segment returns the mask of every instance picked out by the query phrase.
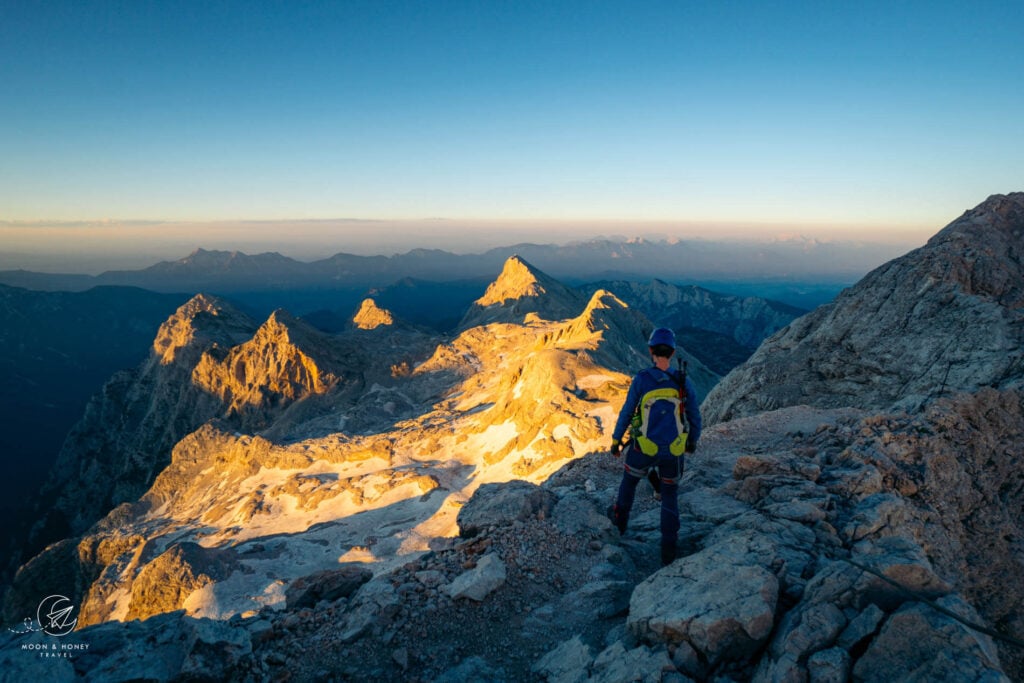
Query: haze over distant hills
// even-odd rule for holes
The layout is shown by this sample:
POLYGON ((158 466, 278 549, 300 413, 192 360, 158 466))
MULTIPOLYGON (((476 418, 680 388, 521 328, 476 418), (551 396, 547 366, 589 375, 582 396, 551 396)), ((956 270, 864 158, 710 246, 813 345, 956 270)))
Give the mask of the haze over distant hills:
POLYGON ((684 240, 669 241, 597 239, 566 244, 521 244, 497 248, 478 254, 456 254, 442 250, 416 249, 390 256, 364 256, 342 253, 307 263, 273 252, 250 255, 237 251, 212 251, 198 249, 186 257, 137 270, 109 271, 96 275, 42 273, 20 270, 0 271, 0 283, 32 289, 79 291, 98 285, 129 285, 162 292, 207 292, 219 295, 245 293, 249 303, 265 315, 265 293, 290 291, 289 309, 298 316, 319 309, 337 309, 335 292, 350 292, 342 307, 354 306, 365 288, 387 287, 404 278, 429 281, 479 281, 480 293, 508 257, 516 254, 562 281, 572 284, 602 279, 646 281, 655 278, 689 284, 718 283, 724 291, 774 298, 808 310, 826 301, 873 268, 905 251, 893 244, 864 244, 797 239, 760 242, 684 240), (748 289, 736 292, 729 284, 748 289), (752 284, 762 291, 749 291, 752 284))
MULTIPOLYGON (((991 197, 917 250, 875 270, 831 304, 784 326, 714 388, 702 406, 706 428, 684 469, 679 557, 661 569, 656 564, 661 509, 644 484, 624 535, 604 514, 622 475, 621 462, 607 453, 612 425, 633 369, 649 362, 637 344, 653 326, 637 309, 655 301, 667 310, 701 300, 725 304, 715 326, 746 310, 767 324, 783 309, 656 282, 626 289, 636 305, 601 287, 588 296, 514 256, 448 335, 412 326, 372 301, 363 301, 340 333, 327 334, 280 310, 258 321, 217 299, 198 294, 169 317, 155 337, 148 361, 111 379, 76 428, 48 485, 47 530, 66 532, 20 567, 3 602, 6 623, 26 623, 45 596, 61 595, 78 608, 74 642, 88 643, 88 652, 61 664, 65 678, 184 680, 199 671, 217 680, 471 680, 618 681, 632 678, 754 681, 1022 680, 1024 477, 1019 455, 1024 426, 1024 298, 1020 268, 1024 227, 1024 193, 991 197)), ((27 681, 39 667, 28 648, 50 642, 48 633, 9 629, 0 636, 0 670, 27 681)), ((697 358, 687 357, 699 396, 718 380, 697 358)), ((742 340, 744 322, 715 333, 742 340)))
MULTIPOLYGON (((304 264, 276 254, 249 255, 200 250, 188 258, 147 268, 96 277, 11 273, 13 281, 40 286, 92 287, 82 292, 37 291, 0 284, 0 380, 5 413, 25 429, 10 429, 3 435, 0 462, 12 474, 2 487, 8 515, 21 514, 36 497, 44 473, 53 466, 65 437, 108 377, 116 376, 104 392, 114 391, 125 371, 146 357, 158 325, 195 291, 217 292, 237 315, 265 320, 275 309, 299 310, 303 322, 327 334, 343 333, 366 314, 367 296, 398 318, 436 335, 488 322, 491 315, 503 315, 501 301, 517 297, 516 287, 533 293, 521 302, 537 301, 535 294, 544 290, 547 302, 563 302, 543 315, 555 320, 578 312, 598 288, 573 288, 528 267, 518 255, 483 266, 470 257, 423 249, 393 258, 339 255, 315 264, 304 264), (95 283, 108 281, 138 282, 168 293, 95 283), (509 289, 488 294, 488 283, 503 270, 503 263, 513 271, 493 281, 509 289), (485 271, 485 278, 455 280, 451 277, 485 271), (447 279, 429 280, 410 277, 403 268, 416 275, 447 279)), ((760 341, 803 312, 760 299, 722 296, 691 286, 618 282, 604 289, 628 292, 629 305, 659 323, 677 328, 694 355, 720 375, 749 356, 760 341), (659 297, 673 300, 669 317, 659 317, 659 297), (784 313, 765 317, 762 311, 778 309, 784 313)), ((117 444, 161 443, 149 427, 134 427, 93 445, 92 454, 104 454, 117 444)), ((195 429, 187 414, 209 417, 203 410, 205 392, 197 392, 181 417, 181 424, 195 429)), ((99 417, 120 420, 136 403, 127 400, 99 417)), ((167 369, 158 362, 144 373, 150 382, 167 369)), ((0 535, 0 547, 8 543, 7 535, 19 525, 10 525, 0 535)), ((172 414, 177 410, 163 405, 156 414, 172 414)), ((72 432, 70 439, 84 441, 81 434, 72 432)))

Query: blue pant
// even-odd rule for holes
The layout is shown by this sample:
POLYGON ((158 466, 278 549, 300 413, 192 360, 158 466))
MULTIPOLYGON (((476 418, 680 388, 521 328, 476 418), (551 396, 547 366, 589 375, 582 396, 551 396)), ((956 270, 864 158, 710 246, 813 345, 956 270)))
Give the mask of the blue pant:
POLYGON ((675 549, 679 527, 678 490, 683 468, 682 457, 669 454, 650 456, 645 455, 638 448, 628 447, 623 451, 626 469, 620 484, 616 504, 617 514, 627 521, 633 504, 637 485, 651 467, 656 467, 661 481, 661 545, 663 549, 675 549))

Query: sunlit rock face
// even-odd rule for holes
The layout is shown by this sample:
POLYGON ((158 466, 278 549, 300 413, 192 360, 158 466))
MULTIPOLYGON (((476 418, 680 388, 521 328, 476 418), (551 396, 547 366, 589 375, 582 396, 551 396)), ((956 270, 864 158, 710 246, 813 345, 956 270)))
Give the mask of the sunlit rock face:
MULTIPOLYGON (((255 322, 222 300, 201 293, 179 308, 158 330, 149 359, 136 369, 116 374, 88 404, 85 414, 70 433, 42 495, 46 519, 37 526, 42 535, 48 525, 80 533, 117 504, 137 499, 169 462, 171 449, 177 441, 206 421, 224 412, 220 401, 191 382, 192 371, 210 349, 230 348, 250 337, 256 329, 255 322)), ((38 542, 48 542, 54 538, 39 538, 38 542)))
POLYGON ((352 322, 357 328, 365 330, 372 330, 380 327, 393 325, 395 321, 393 316, 390 311, 380 308, 373 299, 368 298, 363 301, 352 322))
POLYGON ((94 577, 83 595, 83 623, 130 618, 182 607, 194 615, 224 617, 279 606, 290 581, 350 560, 373 561, 379 570, 430 548, 433 539, 453 536, 458 509, 481 483, 514 478, 540 482, 571 460, 606 449, 615 415, 632 371, 650 362, 640 351, 651 324, 605 291, 586 301, 543 273, 511 258, 491 290, 496 299, 524 293, 533 309, 518 320, 471 327, 447 341, 398 324, 359 325, 382 317, 378 308, 364 304, 349 332, 326 336, 279 310, 245 339, 209 341, 200 352, 192 348, 203 339, 194 320, 218 319, 207 298, 196 299, 160 333, 156 365, 193 363, 174 386, 193 407, 208 405, 205 419, 177 440, 171 460, 135 499, 128 499, 85 535, 85 548, 107 547, 108 552, 88 554, 88 574, 94 577), (232 548, 231 560, 210 564, 197 548, 232 548), (161 608, 144 608, 142 596, 158 596, 161 608), (568 310, 569 316, 548 320, 536 313, 568 310), (177 577, 185 584, 179 589, 162 589, 177 577))
POLYGON ((341 381, 343 363, 340 350, 334 348, 329 338, 283 311, 275 311, 249 341, 229 349, 211 349, 205 352, 192 372, 192 383, 203 391, 215 397, 226 409, 228 416, 236 415, 255 416, 257 424, 267 421, 270 412, 312 395, 325 394, 341 381))
MULTIPOLYGON (((570 302, 541 272, 514 261, 504 268, 527 285, 494 289, 524 294, 473 308, 486 319, 447 338, 393 324, 323 336, 280 313, 228 344, 196 353, 181 381, 213 402, 218 412, 174 442, 171 458, 139 496, 118 506, 81 534, 58 543, 25 564, 4 606, 7 619, 27 614, 43 595, 74 591, 93 672, 132 673, 142 645, 170 653, 166 679, 194 676, 205 665, 221 679, 373 680, 666 680, 881 680, 900 679, 1021 680, 1024 662, 1018 651, 990 635, 1021 633, 1024 596, 1020 581, 1024 494, 1018 447, 1024 437, 1024 396, 1014 385, 979 388, 969 382, 908 412, 897 399, 872 407, 876 391, 868 385, 863 403, 796 405, 719 421, 708 428, 695 455, 684 458, 678 559, 659 567, 660 505, 642 481, 626 535, 621 536, 605 515, 622 477, 622 464, 607 453, 610 432, 632 373, 649 363, 644 345, 652 325, 612 291, 597 291, 559 317, 552 312, 570 302), (287 401, 252 412, 243 401, 252 379, 261 387, 295 386, 287 401), (201 365, 206 384, 193 381, 201 365)), ((998 303, 1012 322, 1017 285, 993 272, 987 281, 1003 283, 998 303)), ((756 375, 728 395, 757 401, 764 388, 756 375)), ((798 346, 772 351, 781 368, 788 353, 805 363, 798 346)), ((689 366, 695 383, 713 379, 694 359, 689 366)), ((9 648, 0 648, 0 665, 19 671, 9 648)), ((1011 216, 1016 195, 991 210, 1011 216)))
POLYGON ((535 268, 520 257, 514 256, 507 259, 499 276, 488 287, 483 296, 474 303, 461 322, 460 329, 464 330, 472 327, 495 322, 523 323, 529 313, 545 320, 559 320, 578 314, 585 302, 580 294, 535 268))

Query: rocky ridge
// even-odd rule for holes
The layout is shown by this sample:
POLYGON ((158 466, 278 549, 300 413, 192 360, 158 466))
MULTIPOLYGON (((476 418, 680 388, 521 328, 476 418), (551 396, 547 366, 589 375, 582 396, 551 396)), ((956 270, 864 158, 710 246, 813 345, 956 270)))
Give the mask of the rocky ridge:
POLYGON ((560 320, 575 314, 583 304, 580 294, 535 268, 518 256, 512 256, 506 260, 500 274, 488 287, 483 295, 470 307, 459 326, 462 330, 494 322, 522 323, 529 313, 546 320, 560 320))
POLYGON ((171 449, 179 439, 219 412, 219 403, 191 382, 192 369, 209 348, 233 346, 256 329, 250 318, 217 298, 199 295, 182 305, 158 330, 149 359, 136 369, 117 373, 90 402, 83 417, 68 435, 50 479, 40 495, 47 515, 36 533, 45 536, 47 527, 79 534, 117 504, 137 499, 168 463, 171 449))
MULTIPOLYGON (((171 612, 140 622, 99 624, 73 634, 91 648, 58 668, 65 681, 89 671, 92 680, 122 680, 143 659, 157 681, 203 672, 226 680, 563 681, 676 680, 1012 680, 1021 676, 1020 652, 984 632, 1019 634, 1021 594, 1005 589, 1019 583, 1019 558, 990 543, 995 536, 1019 544, 1024 478, 1011 459, 1024 423, 1024 397, 1020 392, 988 390, 938 402, 923 414, 874 414, 848 409, 790 408, 713 426, 688 466, 682 490, 682 556, 667 568, 657 569, 658 507, 644 487, 629 529, 621 538, 601 512, 619 482, 620 463, 603 452, 570 461, 539 485, 520 481, 482 485, 456 513, 459 536, 438 541, 432 550, 375 575, 342 565, 292 582, 280 609, 218 620, 171 612), (999 502, 992 504, 990 490, 1001 481, 999 502), (966 454, 957 444, 975 444, 966 454)), ((18 652, 3 648, 4 671, 29 671, 18 652)), ((201 560, 210 575, 223 558, 201 560)))
MULTIPOLYGON (((575 318, 551 322, 534 317, 524 324, 495 323, 470 329, 430 352, 424 342, 418 361, 409 345, 395 343, 387 329, 356 330, 329 338, 282 313, 275 313, 249 340, 228 348, 212 347, 201 354, 191 374, 192 384, 216 400, 221 413, 176 443, 170 463, 137 501, 119 506, 82 537, 65 540, 22 568, 6 607, 14 615, 57 584, 76 586, 83 624, 148 616, 185 607, 191 616, 225 618, 281 605, 290 582, 345 562, 375 561, 381 572, 405 554, 428 551, 432 539, 453 534, 458 507, 481 483, 519 478, 541 480, 569 460, 603 447, 614 411, 609 402, 623 391, 629 377, 594 360, 632 351, 628 340, 645 337, 649 324, 612 299, 598 297, 575 318), (347 368, 363 368, 349 387, 337 380, 347 368), (152 592, 161 583, 182 584, 177 591, 152 592), (244 412, 253 396, 260 413, 244 412), (372 336, 372 361, 363 350, 372 336)), ((623 370, 634 361, 616 361, 623 370)))
MULTIPOLYGON (((622 466, 603 451, 627 375, 604 365, 612 349, 637 335, 635 314, 612 295, 600 294, 575 319, 546 320, 538 314, 469 328, 386 385, 362 393, 380 412, 406 395, 412 417, 383 419, 367 433, 338 431, 355 405, 305 422, 293 420, 289 440, 236 432, 210 422, 176 446, 174 461, 138 503, 117 509, 52 564, 78 568, 60 580, 86 586, 83 623, 132 614, 152 604, 161 612, 129 627, 103 622, 74 634, 90 641, 89 653, 53 669, 63 675, 114 681, 149 656, 160 681, 192 676, 209 667, 221 679, 375 680, 863 680, 920 679, 1007 680, 1024 676, 1014 636, 1021 632, 1021 515, 1024 480, 1016 454, 1024 426, 1024 397, 1013 387, 975 389, 936 399, 912 414, 896 408, 795 406, 720 423, 708 429, 682 483, 682 558, 657 569, 658 509, 642 487, 629 532, 620 538, 603 514, 616 489, 622 466)), ((32 663, 7 645, 0 650, 4 670, 16 675, 32 663)), ((33 633, 7 642, 46 642, 33 633)))
POLYGON ((698 328, 726 335, 743 347, 755 349, 767 338, 807 312, 788 305, 756 297, 744 297, 720 294, 695 285, 682 286, 655 279, 647 282, 613 281, 598 282, 587 286, 586 291, 599 288, 613 291, 625 301, 640 311, 656 324, 676 328, 698 328))
POLYGON ((1024 384, 1024 204, 1024 192, 993 196, 937 233, 925 246, 878 268, 834 301, 799 319, 764 343, 748 362, 725 377, 703 405, 709 422, 721 421, 786 406, 805 404, 826 407, 853 405, 876 409, 916 409, 936 397, 983 387, 1012 388, 1024 384))

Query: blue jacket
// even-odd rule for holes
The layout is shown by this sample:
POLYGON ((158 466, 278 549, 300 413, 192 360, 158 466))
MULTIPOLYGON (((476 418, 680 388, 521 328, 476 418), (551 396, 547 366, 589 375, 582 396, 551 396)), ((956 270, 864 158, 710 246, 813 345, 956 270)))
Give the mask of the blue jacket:
MULTIPOLYGON (((666 372, 653 366, 638 373, 631 382, 626 399, 619 414, 613 434, 613 442, 619 442, 629 427, 631 419, 641 399, 646 393, 655 389, 670 387, 678 389, 680 372, 676 371, 666 372)), ((689 426, 688 443, 695 447, 701 435, 702 425, 698 402, 693 384, 687 376, 685 385, 686 399, 685 413, 689 426)), ((657 442, 657 435, 650 435, 657 442)), ((675 438, 673 434, 668 440, 675 438)))

